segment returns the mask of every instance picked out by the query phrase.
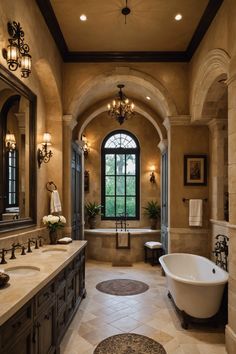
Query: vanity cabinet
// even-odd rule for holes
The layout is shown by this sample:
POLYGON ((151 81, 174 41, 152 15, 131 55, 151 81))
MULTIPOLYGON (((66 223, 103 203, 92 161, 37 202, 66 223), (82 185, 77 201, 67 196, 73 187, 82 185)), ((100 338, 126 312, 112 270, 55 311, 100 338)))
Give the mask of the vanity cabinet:
POLYGON ((60 351, 60 343, 83 297, 85 297, 85 249, 84 247, 64 269, 63 269, 26 304, 15 314, 0 327, 0 354, 58 354, 60 351))

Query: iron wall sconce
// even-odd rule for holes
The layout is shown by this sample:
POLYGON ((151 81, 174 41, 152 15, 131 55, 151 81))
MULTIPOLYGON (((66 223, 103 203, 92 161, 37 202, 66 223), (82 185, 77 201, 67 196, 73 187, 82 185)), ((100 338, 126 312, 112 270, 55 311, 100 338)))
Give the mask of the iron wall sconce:
POLYGON ((42 149, 39 148, 37 154, 38 165, 39 169, 42 163, 42 162, 47 163, 49 162, 53 154, 51 150, 48 151, 48 146, 51 146, 51 134, 49 133, 44 133, 43 138, 42 149))
POLYGON ((155 172, 154 174, 155 170, 154 166, 152 166, 151 169, 150 177, 150 181, 151 183, 155 183, 156 182, 155 177, 155 172))
POLYGON ((6 134, 5 141, 7 151, 11 151, 16 149, 16 142, 15 135, 12 133, 9 132, 6 134))
POLYGON ((82 141, 83 145, 82 146, 82 151, 83 149, 85 159, 87 159, 88 155, 88 154, 90 151, 90 149, 87 137, 83 134, 82 137, 82 141))
POLYGON ((21 67, 21 75, 23 78, 27 78, 31 71, 31 56, 29 53, 30 47, 24 41, 24 32, 20 24, 15 21, 12 22, 8 22, 7 26, 8 30, 8 33, 11 38, 8 39, 9 44, 8 47, 3 49, 2 52, 3 56, 6 60, 8 65, 9 70, 14 71, 21 67))

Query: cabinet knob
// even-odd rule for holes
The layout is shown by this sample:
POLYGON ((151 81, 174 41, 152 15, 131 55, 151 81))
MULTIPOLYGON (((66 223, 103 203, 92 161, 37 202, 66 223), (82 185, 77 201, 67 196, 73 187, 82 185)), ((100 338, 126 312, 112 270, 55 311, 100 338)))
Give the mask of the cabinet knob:
POLYGON ((22 323, 19 321, 15 323, 12 325, 12 328, 17 329, 20 327, 22 323))

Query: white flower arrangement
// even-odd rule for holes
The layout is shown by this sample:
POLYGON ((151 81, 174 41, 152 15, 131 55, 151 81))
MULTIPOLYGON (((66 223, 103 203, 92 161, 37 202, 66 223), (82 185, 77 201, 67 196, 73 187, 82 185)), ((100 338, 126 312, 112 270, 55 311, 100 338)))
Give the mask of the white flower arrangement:
POLYGON ((51 215, 44 216, 42 220, 44 225, 48 225, 47 226, 50 231, 55 231, 59 228, 64 227, 64 225, 66 222, 66 218, 63 216, 57 216, 53 215, 49 214, 51 215))

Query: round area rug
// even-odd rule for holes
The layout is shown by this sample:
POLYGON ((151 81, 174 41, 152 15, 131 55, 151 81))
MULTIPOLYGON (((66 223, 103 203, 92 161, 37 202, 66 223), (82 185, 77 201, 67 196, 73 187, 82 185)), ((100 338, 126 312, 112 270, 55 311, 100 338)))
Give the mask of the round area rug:
POLYGON ((120 296, 134 295, 142 293, 148 290, 149 286, 143 282, 129 279, 114 279, 112 280, 104 281, 99 283, 96 285, 96 289, 104 293, 120 296))
POLYGON ((112 336, 107 338, 98 344, 94 351, 94 354, 152 354, 167 354, 164 348, 161 344, 157 342, 152 339, 145 336, 131 333, 121 334, 112 336))

